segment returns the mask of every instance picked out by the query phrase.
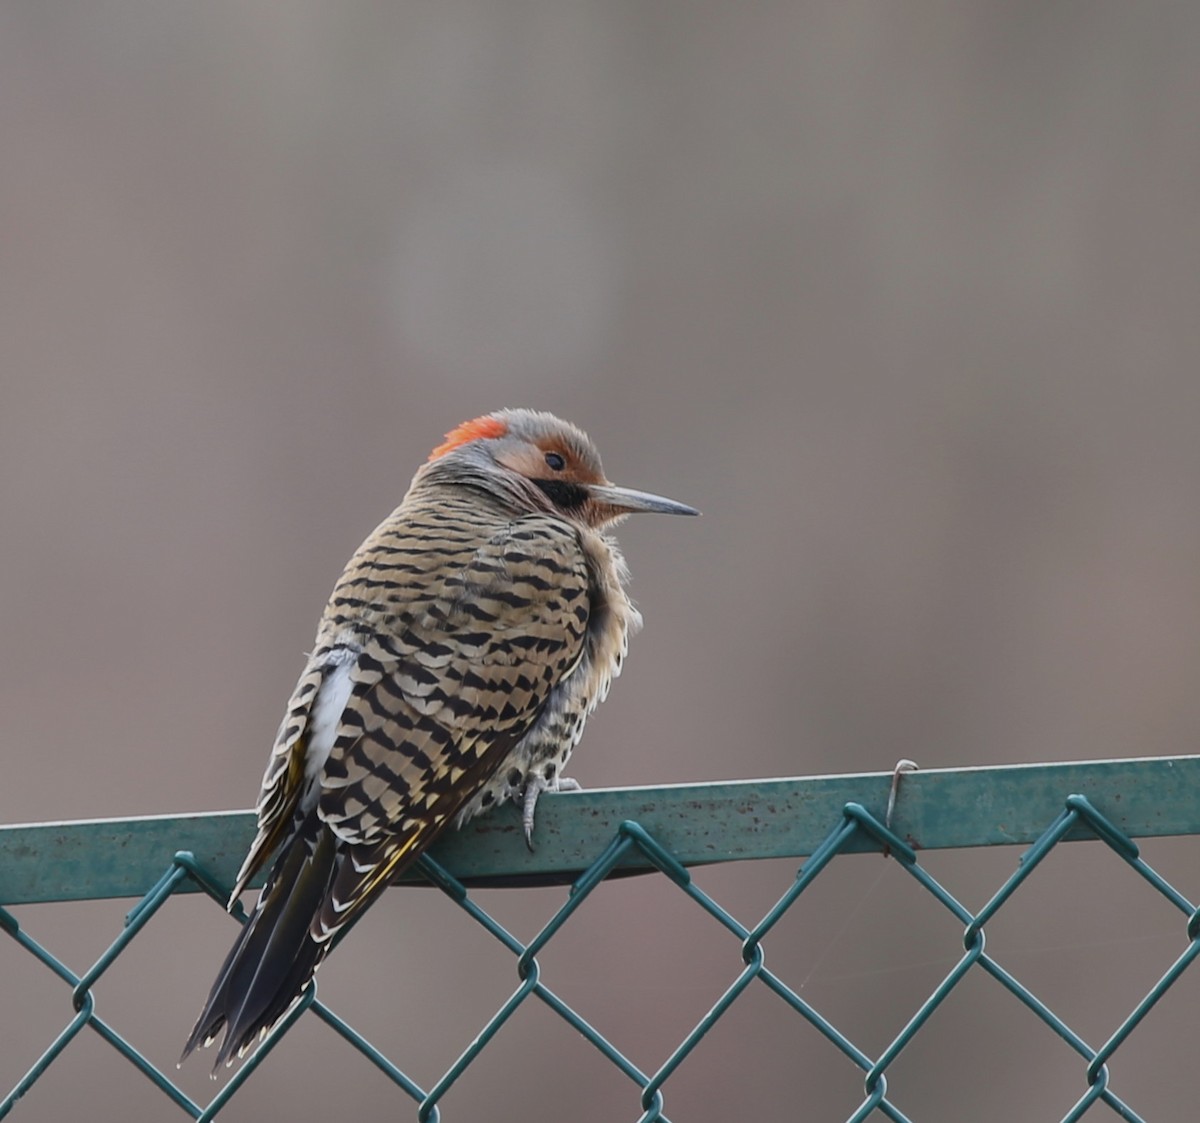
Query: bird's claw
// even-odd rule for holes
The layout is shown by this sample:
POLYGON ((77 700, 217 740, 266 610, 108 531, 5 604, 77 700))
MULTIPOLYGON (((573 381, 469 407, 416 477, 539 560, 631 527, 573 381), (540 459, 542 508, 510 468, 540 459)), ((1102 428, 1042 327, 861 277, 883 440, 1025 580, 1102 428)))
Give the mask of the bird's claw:
POLYGON ((536 803, 542 792, 577 791, 581 790, 580 782, 564 777, 557 777, 552 781, 548 781, 541 774, 533 773, 527 781, 522 800, 522 823, 528 849, 533 850, 532 836, 534 825, 536 803))

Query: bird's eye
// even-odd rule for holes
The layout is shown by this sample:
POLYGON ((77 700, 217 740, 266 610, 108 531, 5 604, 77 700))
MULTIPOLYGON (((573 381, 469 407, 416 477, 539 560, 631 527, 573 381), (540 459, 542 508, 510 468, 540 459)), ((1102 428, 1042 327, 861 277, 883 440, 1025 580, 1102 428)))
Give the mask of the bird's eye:
POLYGON ((565 458, 558 452, 547 452, 545 455, 545 461, 548 467, 554 471, 561 471, 565 468, 566 464, 565 458))

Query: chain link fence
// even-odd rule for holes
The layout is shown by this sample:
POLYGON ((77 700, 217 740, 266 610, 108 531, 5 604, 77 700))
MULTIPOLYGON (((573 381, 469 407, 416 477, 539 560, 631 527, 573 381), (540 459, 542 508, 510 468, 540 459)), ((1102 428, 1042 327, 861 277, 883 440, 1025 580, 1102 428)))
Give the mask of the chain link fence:
POLYGON ((921 1117, 905 1114, 905 1081, 890 1077, 937 1010, 969 979, 986 977, 1014 996, 1044 1033, 1062 1039, 1077 1057, 1077 1097, 1058 1117, 1065 1123, 1095 1116, 1150 1123, 1120 1092, 1121 1049, 1200 953, 1200 910, 1142 856, 1134 837, 1200 834, 1200 757, 1000 768, 905 774, 889 807, 890 776, 872 775, 594 792, 545 799, 537 852, 525 851, 516 822, 502 812, 425 855, 407 879, 427 879, 512 956, 517 985, 434 1083, 423 1085, 317 997, 315 986, 258 1050, 203 1104, 188 1094, 101 1014, 98 999, 107 971, 177 893, 201 892, 222 903, 252 822, 246 813, 0 827, 0 904, 139 895, 118 936, 94 963, 77 973, 22 927, 8 907, 0 907, 2 932, 70 989, 70 1017, 0 1104, 2 1118, 40 1081, 53 1079, 56 1064, 85 1030, 97 1035, 130 1064, 129 1077, 148 1080, 178 1111, 199 1121, 217 1118, 299 1017, 318 1017, 396 1086, 396 1117, 438 1122, 446 1095, 523 1005, 538 1004, 559 1018, 563 1031, 580 1035, 630 1083, 630 1120, 669 1123, 671 1076, 749 988, 762 988, 862 1072, 862 1098, 845 1117, 848 1123, 879 1119, 919 1123, 921 1117), (1178 916, 1178 952, 1104 1040, 1092 1041, 987 950, 987 927, 1014 898, 1057 846, 1092 839, 1117 863, 1130 867, 1178 916), (819 878, 836 876, 843 855, 882 850, 962 931, 962 953, 883 1050, 869 1051, 800 993, 803 986, 766 965, 778 924, 819 878), (660 893, 681 893, 695 905, 696 922, 717 925, 730 938, 730 974, 713 981, 713 1005, 655 1066, 622 1051, 543 978, 539 956, 606 877, 641 871, 657 878, 660 893), (687 867, 714 862, 808 855, 792 883, 763 915, 739 918, 696 884, 687 867), (1016 867, 976 910, 965 906, 921 864, 921 850, 1024 843, 1016 867), (475 886, 569 883, 567 897, 535 936, 524 943, 477 902, 475 886))

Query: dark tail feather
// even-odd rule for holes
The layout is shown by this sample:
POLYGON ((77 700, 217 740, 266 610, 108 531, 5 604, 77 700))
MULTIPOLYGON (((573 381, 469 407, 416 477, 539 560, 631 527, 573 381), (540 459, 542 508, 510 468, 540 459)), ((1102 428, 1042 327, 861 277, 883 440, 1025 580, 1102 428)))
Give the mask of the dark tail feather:
POLYGON ((214 1075, 220 1067, 283 1017, 308 984, 316 968, 330 947, 328 941, 319 943, 310 937, 310 925, 328 891, 338 864, 334 835, 313 816, 289 841, 275 863, 259 901, 224 962, 204 1008, 184 1047, 181 1063, 200 1043, 209 1044, 224 1027, 225 1033, 213 1067, 214 1075))

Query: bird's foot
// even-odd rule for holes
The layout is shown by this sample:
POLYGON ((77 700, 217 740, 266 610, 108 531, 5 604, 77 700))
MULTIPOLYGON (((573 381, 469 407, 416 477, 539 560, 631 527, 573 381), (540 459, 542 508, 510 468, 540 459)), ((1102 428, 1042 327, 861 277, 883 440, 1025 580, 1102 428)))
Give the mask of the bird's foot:
POLYGON ((577 791, 581 790, 581 785, 573 779, 557 776, 552 780, 547 780, 540 773, 534 772, 527 780, 522 802, 522 821, 527 845, 530 850, 534 849, 532 842, 536 804, 542 792, 577 791))

